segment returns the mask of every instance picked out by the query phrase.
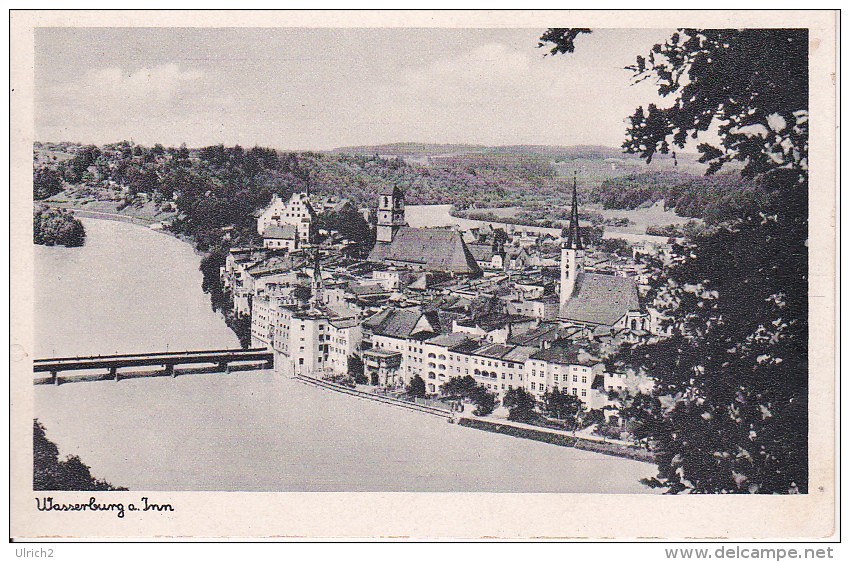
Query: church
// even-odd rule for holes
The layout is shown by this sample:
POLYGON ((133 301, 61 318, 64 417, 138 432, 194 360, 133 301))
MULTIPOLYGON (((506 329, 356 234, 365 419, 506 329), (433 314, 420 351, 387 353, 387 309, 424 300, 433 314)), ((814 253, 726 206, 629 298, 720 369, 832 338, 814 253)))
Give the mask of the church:
POLYGON ((367 261, 411 270, 460 275, 480 276, 483 272, 464 241, 461 233, 455 230, 442 228, 411 228, 405 222, 403 193, 399 187, 390 187, 381 192, 378 199, 376 244, 367 261))
POLYGON ((562 246, 560 261, 560 296, 558 320, 565 327, 578 327, 593 331, 601 329, 616 332, 624 329, 637 330, 646 330, 650 327, 648 317, 641 311, 637 287, 634 278, 584 272, 585 251, 579 224, 576 181, 574 180, 571 214, 567 242, 562 246))

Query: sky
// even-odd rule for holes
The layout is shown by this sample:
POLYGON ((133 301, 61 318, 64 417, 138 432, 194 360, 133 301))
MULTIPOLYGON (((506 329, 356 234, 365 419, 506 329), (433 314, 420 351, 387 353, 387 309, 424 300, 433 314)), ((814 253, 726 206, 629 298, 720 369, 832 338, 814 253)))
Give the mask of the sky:
POLYGON ((671 34, 673 29, 600 29, 578 38, 574 54, 550 56, 536 44, 544 29, 285 28, 37 28, 35 36, 36 141, 66 141, 99 144, 129 139, 141 144, 197 147, 215 144, 270 147, 285 150, 328 150, 336 147, 400 142, 465 143, 491 146, 520 144, 620 146, 628 118, 639 105, 662 104, 651 81, 633 85, 632 73, 624 68, 671 34))

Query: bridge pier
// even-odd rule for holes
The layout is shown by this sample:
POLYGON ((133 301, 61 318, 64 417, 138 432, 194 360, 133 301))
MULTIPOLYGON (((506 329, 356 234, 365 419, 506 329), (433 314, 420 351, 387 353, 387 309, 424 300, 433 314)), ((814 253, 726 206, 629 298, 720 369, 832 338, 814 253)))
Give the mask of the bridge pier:
POLYGON ((173 364, 165 364, 164 367, 164 371, 166 375, 171 376, 171 378, 176 378, 175 370, 173 364))
POLYGON ((52 370, 51 372, 50 370, 52 383, 53 384, 58 386, 60 384, 58 374, 56 370, 52 370))
POLYGON ((119 380, 119 375, 117 371, 117 366, 111 366, 109 370, 110 377, 115 381, 118 382, 119 380))
POLYGON ((226 361, 220 361, 218 365, 218 368, 223 372, 227 374, 230 372, 229 363, 226 361))

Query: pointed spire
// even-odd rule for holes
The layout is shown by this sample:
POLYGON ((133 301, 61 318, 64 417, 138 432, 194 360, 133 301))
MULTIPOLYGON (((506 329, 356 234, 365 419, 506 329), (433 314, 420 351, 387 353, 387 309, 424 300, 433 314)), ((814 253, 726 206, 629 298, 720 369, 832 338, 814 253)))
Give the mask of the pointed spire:
POLYGON ((580 233, 578 214, 577 187, 576 171, 574 171, 574 181, 572 199, 572 208, 571 212, 567 244, 567 248, 572 249, 583 249, 582 241, 580 233))

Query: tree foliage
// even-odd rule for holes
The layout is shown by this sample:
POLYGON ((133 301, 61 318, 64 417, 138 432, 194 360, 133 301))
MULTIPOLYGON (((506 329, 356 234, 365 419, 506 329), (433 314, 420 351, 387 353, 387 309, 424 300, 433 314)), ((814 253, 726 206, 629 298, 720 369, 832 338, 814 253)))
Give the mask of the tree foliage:
POLYGON ((425 381, 417 374, 409 383, 406 389, 407 394, 415 398, 424 398, 426 394, 426 388, 425 381))
POLYGON ((440 387, 440 391, 444 396, 454 398, 462 398, 471 399, 477 387, 477 383, 472 376, 468 375, 462 377, 458 376, 452 377, 440 387))
POLYGON ((483 416, 488 415, 494 411, 496 406, 496 398, 495 394, 489 391, 482 385, 478 385, 473 390, 470 397, 472 402, 476 405, 476 409, 472 412, 475 416, 483 416))
POLYGON ((648 58, 640 57, 632 68, 637 80, 656 79, 660 95, 675 97, 669 108, 639 108, 631 120, 624 148, 649 160, 657 153, 666 153, 716 126, 720 145, 700 144, 699 149, 712 174, 731 161, 743 162, 742 175, 756 178, 768 196, 759 209, 747 208, 681 248, 678 260, 656 265, 649 300, 665 317, 664 324, 672 328, 671 337, 648 337, 616 358, 623 364, 650 372, 656 381, 655 394, 661 401, 641 403, 630 415, 647 414, 640 424, 644 435, 653 441, 660 474, 648 482, 672 493, 787 493, 808 491, 808 166, 808 39, 806 29, 716 30, 684 29, 654 47, 648 58))
POLYGON ((533 395, 522 388, 514 388, 507 392, 503 401, 503 405, 509 409, 508 419, 513 421, 528 422, 534 420, 537 416, 536 408, 537 402, 533 395))
POLYGON ((65 460, 59 460, 59 452, 57 446, 47 439, 44 427, 38 420, 34 418, 33 433, 33 490, 99 491, 118 490, 126 490, 126 488, 115 487, 103 480, 96 479, 91 475, 89 467, 83 463, 78 456, 70 456, 65 460))
POLYGON ((51 208, 44 205, 35 205, 33 219, 33 240, 35 244, 51 246, 56 245, 63 245, 67 247, 77 247, 84 245, 86 236, 84 226, 80 220, 75 218, 72 212, 61 208, 51 208))
POLYGON ((546 415, 552 418, 565 421, 570 425, 575 426, 577 417, 582 411, 583 405, 580 399, 566 391, 562 392, 557 387, 553 391, 544 393, 543 410, 546 415))

